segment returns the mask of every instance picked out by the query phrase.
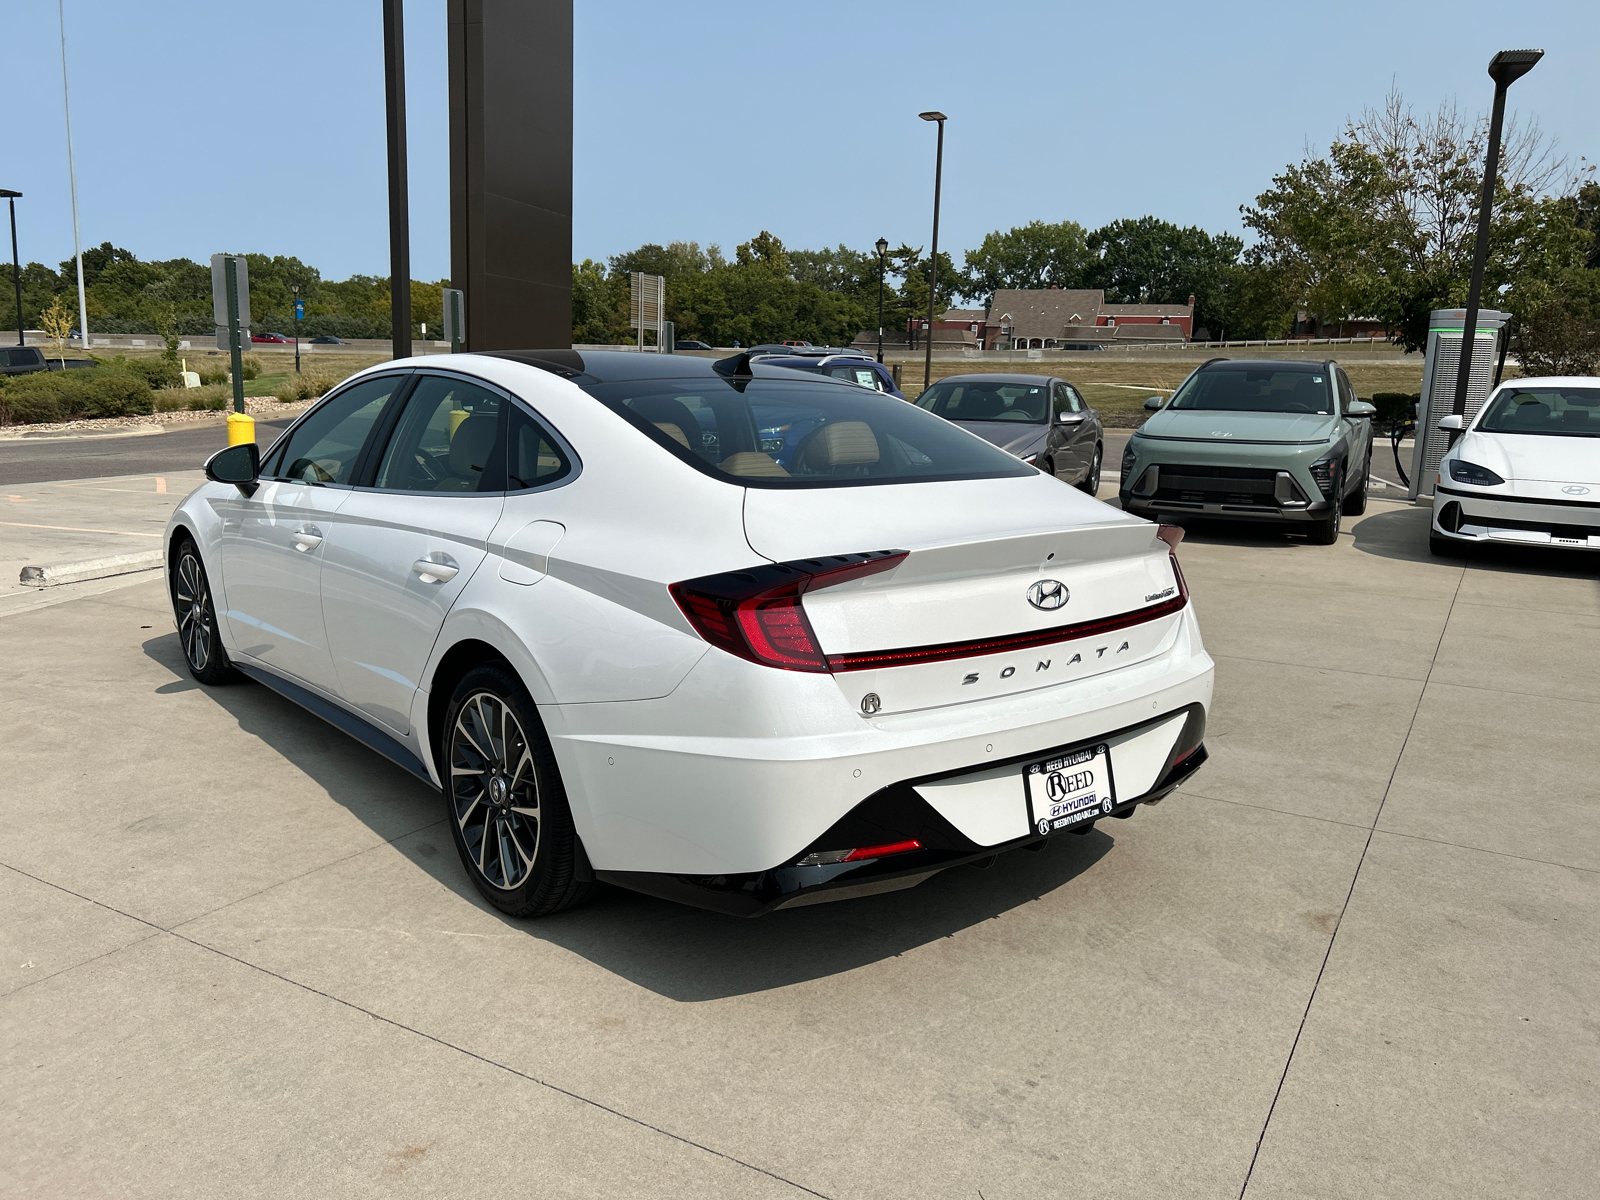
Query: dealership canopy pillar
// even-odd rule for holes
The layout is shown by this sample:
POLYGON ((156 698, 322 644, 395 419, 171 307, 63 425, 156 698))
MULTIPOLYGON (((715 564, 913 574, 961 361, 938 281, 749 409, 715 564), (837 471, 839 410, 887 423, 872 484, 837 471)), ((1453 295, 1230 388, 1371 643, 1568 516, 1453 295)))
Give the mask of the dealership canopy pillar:
POLYGON ((465 351, 570 346, 572 316, 571 269, 573 65, 573 17, 571 0, 448 0, 452 285, 464 292, 465 351))

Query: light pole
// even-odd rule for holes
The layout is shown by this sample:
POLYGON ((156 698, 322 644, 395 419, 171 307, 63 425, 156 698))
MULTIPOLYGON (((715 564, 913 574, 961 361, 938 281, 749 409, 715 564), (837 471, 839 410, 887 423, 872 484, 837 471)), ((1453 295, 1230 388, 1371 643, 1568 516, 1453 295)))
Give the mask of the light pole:
POLYGON ((294 320, 295 370, 296 374, 301 373, 300 351, 299 342, 299 331, 301 307, 300 298, 300 284, 291 284, 291 290, 293 298, 294 320))
POLYGON ((929 314, 927 336, 925 347, 925 369, 924 390, 931 383, 931 355, 934 321, 937 273, 938 232, 942 170, 942 155, 945 115, 937 111, 928 111, 919 114, 920 119, 938 123, 932 241, 929 276, 929 314))
MULTIPOLYGON (((18 345, 25 345, 22 311, 22 300, 15 214, 15 199, 21 197, 22 193, 6 189, 0 189, 0 197, 7 198, 10 211, 10 225, 13 250, 13 273, 15 293, 18 345)), ((881 325, 881 282, 880 284, 880 327, 881 325)), ((881 360, 881 328, 880 330, 880 362, 881 360)))
POLYGON ((877 362, 881 365, 883 361, 883 338, 884 330, 883 307, 885 266, 888 243, 885 238, 880 237, 875 244, 879 259, 878 318, 878 329, 877 362))
POLYGON ((412 355, 407 154, 402 0, 383 0, 388 156, 392 337, 392 354, 395 359, 408 358, 412 355))
POLYGON ((1543 50, 1503 50, 1494 56, 1488 67, 1488 74, 1496 82, 1483 181, 1480 195, 1478 224, 1458 366, 1456 390, 1452 407, 1453 414, 1464 416, 1468 385, 1475 348, 1482 281, 1486 263, 1491 214, 1498 171, 1505 97, 1510 84, 1532 69, 1543 56, 1543 50))

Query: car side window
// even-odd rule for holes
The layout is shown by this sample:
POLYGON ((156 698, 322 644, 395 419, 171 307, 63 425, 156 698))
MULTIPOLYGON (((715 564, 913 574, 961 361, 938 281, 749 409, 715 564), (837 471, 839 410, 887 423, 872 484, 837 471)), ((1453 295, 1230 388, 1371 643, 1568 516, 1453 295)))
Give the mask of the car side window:
POLYGON ((378 489, 418 492, 470 492, 503 490, 502 471, 491 468, 501 430, 503 396, 484 387, 452 376, 422 375, 412 391, 384 451, 372 485, 378 489))
POLYGON ((268 477, 314 483, 352 484, 358 457, 372 430, 393 395, 409 376, 389 375, 365 380, 343 391, 313 411, 292 432, 283 451, 276 453, 264 474, 268 477))
POLYGON ((556 438, 535 418, 513 403, 509 408, 506 466, 507 491, 516 491, 542 487, 559 481, 572 473, 572 462, 556 438))
POLYGON ((1342 414, 1348 414, 1350 404, 1356 399, 1353 388, 1342 368, 1336 370, 1336 375, 1342 414))
POLYGON ((1073 407, 1071 411, 1078 412, 1082 412, 1086 410, 1088 406, 1077 389, 1070 385, 1066 385, 1066 389, 1073 407))
POLYGON ((1054 411, 1058 417, 1063 413, 1075 413, 1081 411, 1075 394, 1070 387, 1061 383, 1056 383, 1053 388, 1054 411))

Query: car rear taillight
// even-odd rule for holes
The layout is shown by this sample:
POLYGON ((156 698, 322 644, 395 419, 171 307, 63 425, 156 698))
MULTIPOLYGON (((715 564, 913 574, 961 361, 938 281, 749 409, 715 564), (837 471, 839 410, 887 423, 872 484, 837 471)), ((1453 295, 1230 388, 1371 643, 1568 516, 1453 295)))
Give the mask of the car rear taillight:
POLYGON ((805 614, 800 598, 807 592, 890 570, 906 558, 909 551, 887 550, 763 565, 750 569, 699 578, 671 585, 669 591, 693 627, 708 642, 749 661, 789 670, 825 673, 831 669, 805 614))

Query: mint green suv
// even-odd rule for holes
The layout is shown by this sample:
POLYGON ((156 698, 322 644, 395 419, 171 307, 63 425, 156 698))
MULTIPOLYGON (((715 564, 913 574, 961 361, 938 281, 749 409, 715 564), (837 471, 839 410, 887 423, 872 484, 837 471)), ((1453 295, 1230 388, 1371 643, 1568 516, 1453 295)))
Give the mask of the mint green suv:
POLYGON ((1278 522, 1303 529, 1312 543, 1331 544, 1338 538, 1341 516, 1364 512, 1371 454, 1373 406, 1357 399, 1346 373, 1334 362, 1255 361, 1213 358, 1193 372, 1166 403, 1153 396, 1145 404, 1154 413, 1129 440, 1121 465, 1120 500, 1125 511, 1155 520, 1185 515, 1278 522))

